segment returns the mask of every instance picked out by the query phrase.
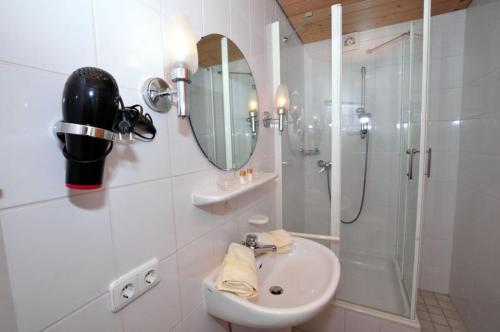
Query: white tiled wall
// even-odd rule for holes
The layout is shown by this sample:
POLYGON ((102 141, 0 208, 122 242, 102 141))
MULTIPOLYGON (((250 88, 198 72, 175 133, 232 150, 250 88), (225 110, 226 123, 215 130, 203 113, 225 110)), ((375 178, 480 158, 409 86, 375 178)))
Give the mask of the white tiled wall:
POLYGON ((427 181, 423 226, 423 242, 421 262, 420 288, 448 294, 449 288, 455 207, 458 165, 460 118, 462 98, 462 82, 464 43, 464 33, 466 9, 455 12, 431 17, 431 65, 429 122, 428 133, 429 145, 432 149, 432 165, 431 178, 427 181))
MULTIPOLYGON (((125 104, 142 103, 140 88, 145 78, 163 75, 163 47, 175 47, 162 39, 163 26, 174 12, 181 11, 190 16, 197 37, 210 33, 221 33, 229 36, 243 50, 254 73, 262 109, 270 109, 272 102, 270 48, 267 25, 276 19, 276 3, 271 0, 123 0, 88 0, 39 2, 24 0, 13 2, 1 2, 2 22, 0 26, 0 96, 3 101, 2 114, 4 120, 0 121, 2 162, 0 181, 0 222, 4 243, 0 246, 6 259, 0 259, 0 275, 1 309, 14 306, 15 314, 9 322, 0 315, 0 331, 11 332, 17 320, 18 331, 223 331, 224 325, 205 314, 201 301, 201 279, 221 261, 228 243, 239 240, 250 228, 245 221, 253 214, 263 213, 275 220, 275 183, 222 205, 202 209, 191 206, 190 197, 193 188, 214 184, 220 173, 202 155, 186 122, 178 119, 174 110, 166 114, 151 113, 159 133, 152 143, 135 142, 130 145, 116 145, 106 164, 105 189, 89 193, 67 191, 64 185, 64 159, 57 141, 51 134, 51 125, 61 118, 60 100, 65 80, 72 71, 82 66, 96 66, 108 71, 116 78, 125 104), (159 258, 163 280, 159 285, 117 314, 111 314, 107 291, 109 282, 152 257, 159 258)), ((273 134, 272 130, 262 130, 251 162, 259 169, 271 171, 274 165, 273 134)))
POLYGON ((452 261, 450 294, 457 305, 471 332, 491 332, 500 330, 500 286, 499 282, 500 264, 498 257, 500 250, 499 238, 500 230, 500 138, 500 56, 500 1, 479 1, 474 1, 467 11, 465 29, 464 78, 460 132, 460 150, 458 160, 458 179, 452 261))

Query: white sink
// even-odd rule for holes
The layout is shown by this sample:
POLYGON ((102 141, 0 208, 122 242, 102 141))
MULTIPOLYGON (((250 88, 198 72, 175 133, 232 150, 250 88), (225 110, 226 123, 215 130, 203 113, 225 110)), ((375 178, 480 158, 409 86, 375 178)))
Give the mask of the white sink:
POLYGON ((340 263, 335 254, 329 249, 315 242, 300 238, 294 238, 294 243, 289 253, 285 254, 270 253, 257 257, 258 280, 259 294, 257 298, 247 300, 230 293, 217 290, 215 286, 215 279, 217 271, 213 271, 203 282, 203 289, 205 305, 207 312, 216 317, 240 325, 258 328, 277 328, 290 327, 306 322, 318 314, 327 305, 334 295, 338 285, 340 276, 340 263), (272 295, 269 289, 273 286, 280 286, 283 290, 282 295, 272 295))

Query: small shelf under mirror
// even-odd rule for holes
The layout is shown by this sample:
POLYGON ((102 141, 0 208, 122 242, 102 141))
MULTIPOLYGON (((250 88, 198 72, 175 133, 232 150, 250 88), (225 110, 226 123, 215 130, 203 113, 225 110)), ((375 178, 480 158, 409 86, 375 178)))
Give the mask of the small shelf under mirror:
POLYGON ((275 173, 266 173, 259 174, 259 177, 254 179, 250 182, 244 185, 237 185, 234 189, 228 190, 223 190, 218 187, 215 183, 211 186, 203 188, 201 188, 197 191, 193 192, 192 197, 193 205, 198 206, 202 206, 214 204, 226 201, 253 190, 277 178, 278 175, 275 173))

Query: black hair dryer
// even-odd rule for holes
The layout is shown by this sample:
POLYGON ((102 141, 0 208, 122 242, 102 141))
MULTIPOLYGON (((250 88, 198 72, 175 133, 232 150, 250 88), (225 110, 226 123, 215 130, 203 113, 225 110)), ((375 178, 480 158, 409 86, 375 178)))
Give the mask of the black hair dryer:
POLYGON ((65 85, 62 100, 63 121, 58 122, 55 126, 54 131, 63 144, 63 154, 66 159, 66 186, 71 189, 84 190, 97 189, 102 186, 105 161, 106 156, 112 151, 114 141, 121 140, 122 134, 129 134, 131 138, 134 133, 134 122, 129 120, 132 115, 145 121, 149 127, 152 137, 145 137, 151 140, 156 132, 152 123, 151 117, 143 117, 141 108, 138 112, 135 105, 131 108, 124 107, 119 92, 118 86, 114 78, 107 72, 98 68, 85 67, 77 70, 70 75, 65 85))

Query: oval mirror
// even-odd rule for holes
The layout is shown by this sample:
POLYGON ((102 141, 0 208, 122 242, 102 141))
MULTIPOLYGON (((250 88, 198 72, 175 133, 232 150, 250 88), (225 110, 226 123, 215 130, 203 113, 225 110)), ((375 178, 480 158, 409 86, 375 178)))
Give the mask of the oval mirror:
POLYGON ((199 63, 199 70, 191 76, 191 82, 189 92, 190 114, 190 123, 199 146, 205 155, 214 165, 223 170, 236 170, 242 168, 250 158, 255 148, 258 134, 258 102, 255 81, 249 65, 240 49, 228 38, 222 35, 213 34, 203 37, 197 44, 199 63))

